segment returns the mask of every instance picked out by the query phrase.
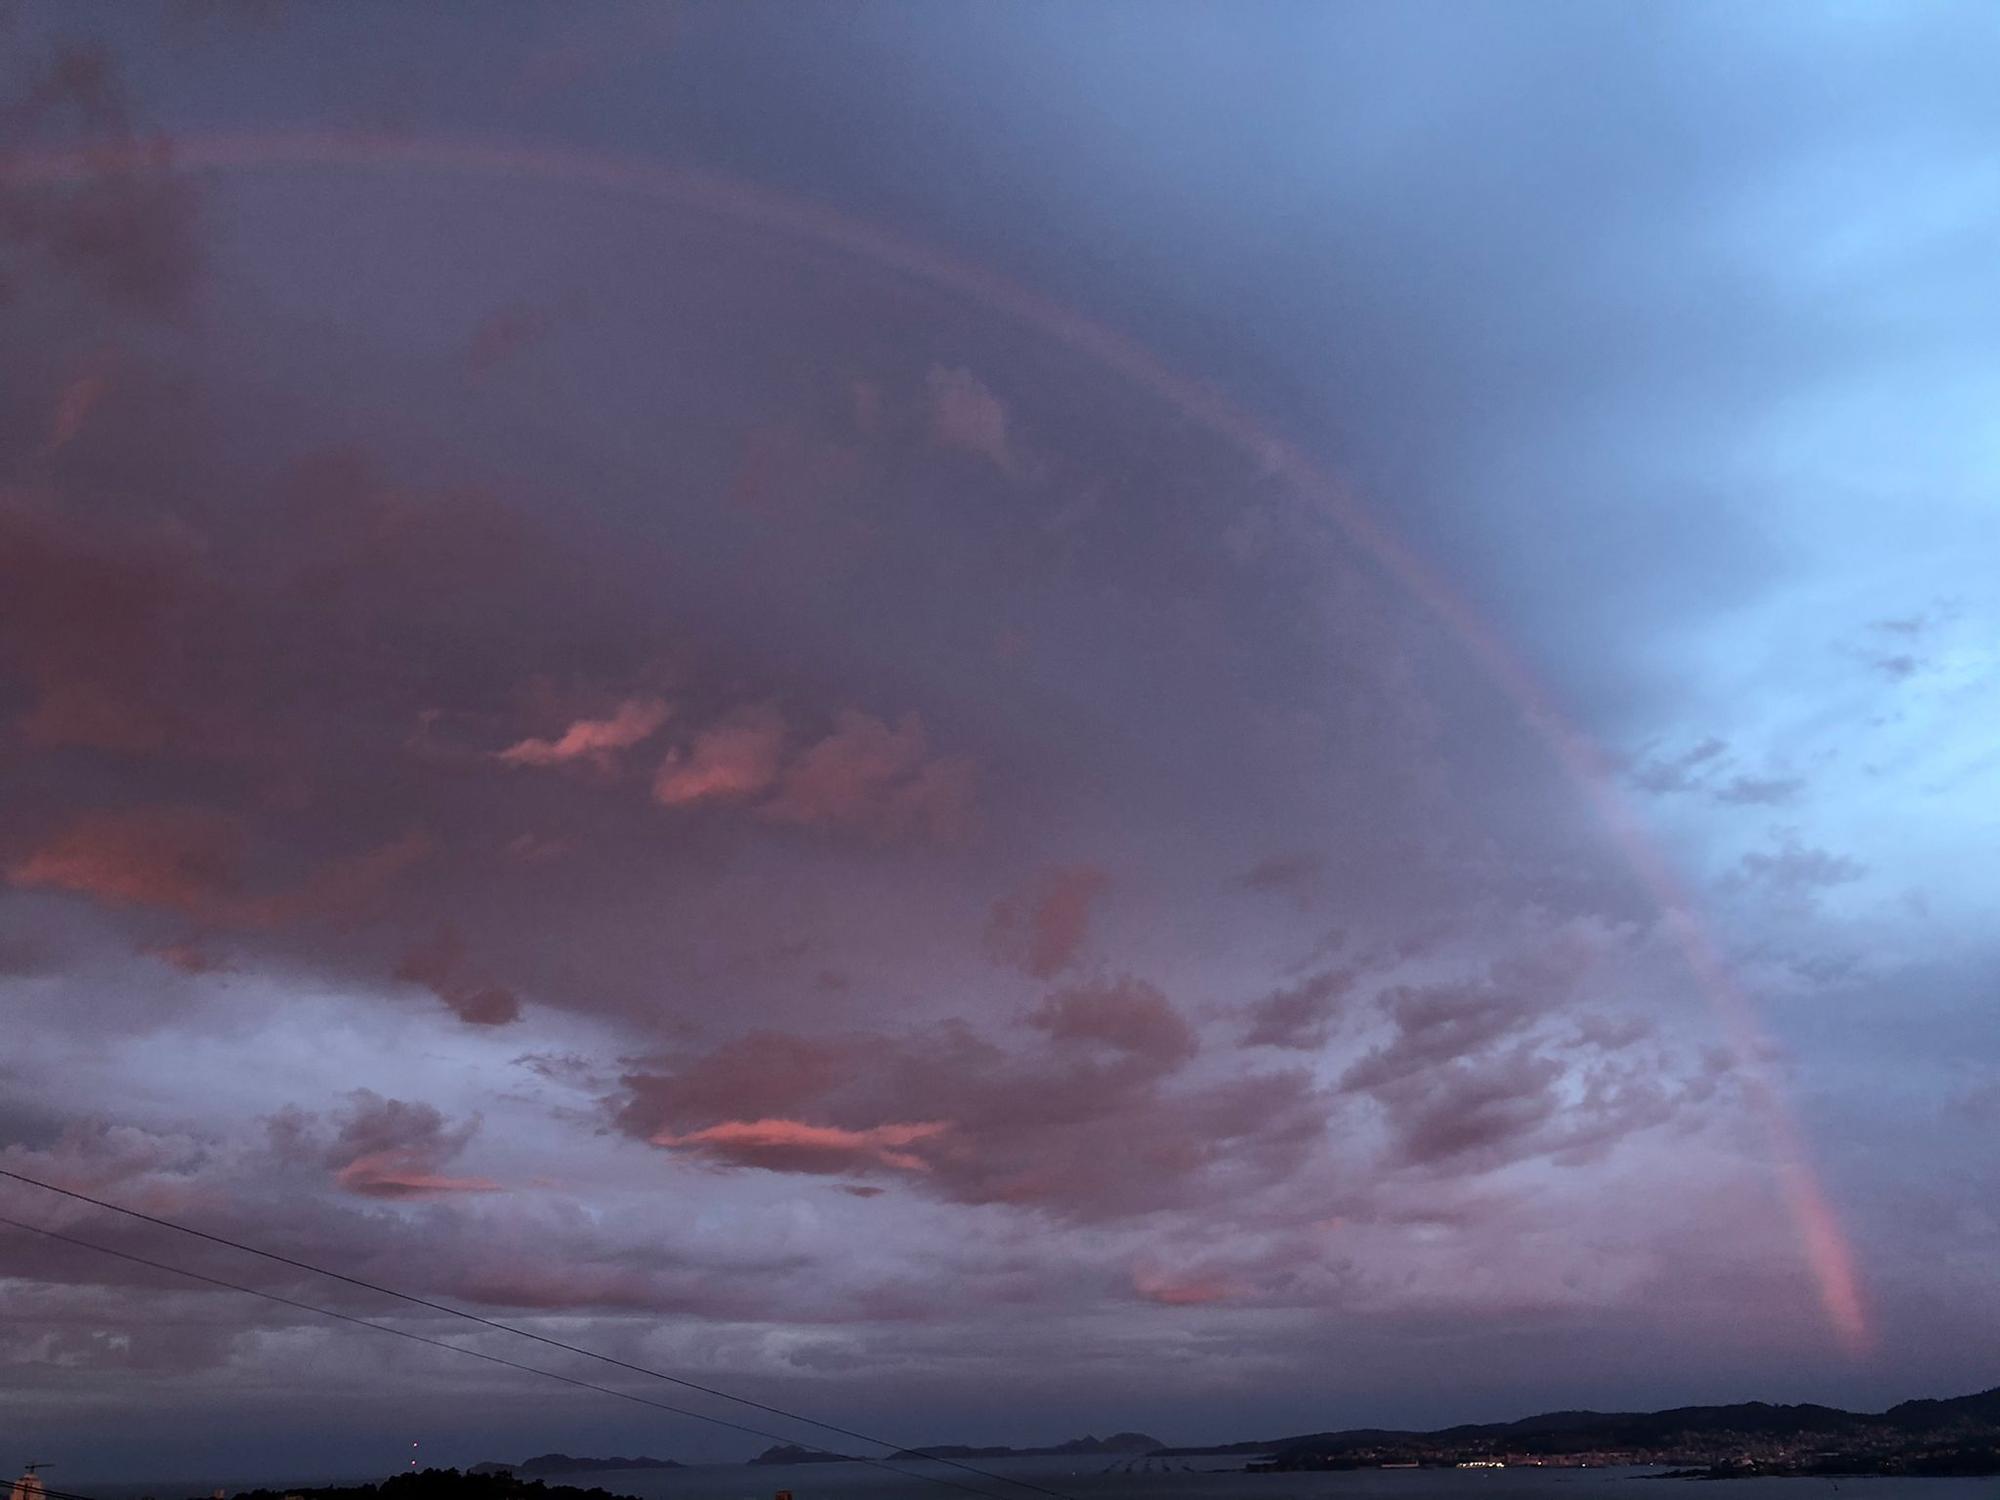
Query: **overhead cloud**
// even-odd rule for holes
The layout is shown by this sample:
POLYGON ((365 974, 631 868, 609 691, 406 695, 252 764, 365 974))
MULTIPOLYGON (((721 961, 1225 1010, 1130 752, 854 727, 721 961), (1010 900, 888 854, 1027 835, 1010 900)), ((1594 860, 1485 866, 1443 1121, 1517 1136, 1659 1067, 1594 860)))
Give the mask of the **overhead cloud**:
POLYGON ((632 698, 623 702, 606 718, 577 720, 554 740, 526 738, 495 754, 498 760, 512 766, 553 766, 583 759, 599 765, 608 765, 618 752, 641 743, 657 731, 669 716, 668 704, 657 698, 632 698))
POLYGON ((455 928, 446 924, 433 937, 409 950, 396 967, 394 977, 424 986, 461 1020, 473 1026, 501 1026, 520 1020, 521 1004, 512 990, 487 980, 469 959, 464 940, 455 928))
POLYGON ((233 817, 199 808, 145 808, 87 813, 61 829, 9 868, 9 881, 18 888, 47 889, 85 896, 112 906, 152 907, 194 915, 217 908, 237 887, 243 855, 243 832, 233 817))
POLYGON ((60 42, 49 48, 3 108, 13 141, 73 147, 81 154, 81 171, 65 178, 24 181, 0 174, 0 245, 39 259, 115 304, 154 316, 184 309, 202 265, 196 232, 200 202, 193 183, 175 171, 172 144, 165 135, 144 133, 134 120, 127 89, 109 49, 95 42, 60 42))
POLYGON ((862 711, 846 710, 826 737, 800 750, 784 769, 773 797, 759 808, 761 816, 773 823, 857 832, 878 842, 920 837, 947 843, 965 838, 972 831, 974 770, 969 759, 930 757, 924 727, 916 713, 905 714, 894 726, 862 711))
MULTIPOLYGON (((500 1185, 485 1178, 454 1176, 445 1171, 447 1164, 462 1153, 480 1126, 476 1118, 452 1127, 433 1106, 390 1099, 363 1088, 350 1094, 348 1105, 333 1118, 334 1135, 321 1151, 321 1158, 340 1190, 366 1197, 400 1199, 456 1193, 497 1191, 500 1185)), ((319 1122, 295 1113, 277 1117, 272 1123, 274 1138, 285 1152, 295 1155, 309 1146, 319 1122)))
POLYGON ((682 1152, 699 1154, 720 1165, 752 1166, 769 1170, 831 1175, 849 1174, 876 1166, 921 1173, 930 1169, 920 1147, 949 1128, 944 1122, 890 1123, 855 1129, 810 1124, 795 1120, 767 1118, 754 1120, 726 1121, 678 1135, 663 1131, 651 1137, 652 1144, 682 1152))
POLYGON ((737 711, 695 736, 690 750, 672 750, 659 766, 653 785, 653 799, 667 807, 747 801, 765 792, 777 779, 787 732, 783 716, 774 705, 759 705, 737 711))
POLYGON ((1306 1050, 1317 1048, 1325 1043, 1337 1004, 1353 985, 1354 975, 1347 970, 1329 969, 1310 976, 1293 985, 1276 989, 1247 1008, 1247 1024, 1241 1037, 1244 1046, 1270 1046, 1306 1050))
POLYGON ((1203 1078, 1188 1068, 1200 1050, 1193 1030, 1156 989, 1126 980, 1054 993, 1024 1021, 1041 1046, 1002 1047, 954 1023, 908 1037, 860 1034, 821 1039, 763 1031, 681 1059, 669 1070, 629 1073, 614 1116, 621 1130, 675 1152, 694 1152, 723 1164, 783 1172, 848 1173, 889 1165, 911 1173, 910 1186, 952 1202, 1013 1204, 1070 1218, 1111 1219, 1152 1211, 1224 1185, 1248 1195, 1304 1161, 1325 1128, 1326 1106, 1302 1071, 1203 1078), (890 1162, 885 1149, 910 1158, 890 1162))
POLYGON ((1325 870, 1327 861, 1323 855, 1305 851, 1295 851, 1272 855, 1260 861, 1240 876, 1237 883, 1246 889, 1263 892, 1299 894, 1307 891, 1319 881, 1325 870))
POLYGON ((1193 1057, 1200 1045, 1192 1028, 1157 989, 1143 981, 1127 978, 1112 983, 1069 987, 1051 994, 1027 1018, 1028 1023, 1059 1043, 1096 1043, 1126 1054, 1150 1068, 1168 1072, 1193 1057))
POLYGON ((1155 1268, 1146 1267, 1135 1270, 1132 1279, 1133 1290, 1141 1299, 1167 1307, 1200 1306, 1225 1301, 1231 1296, 1232 1289, 1226 1280, 1218 1276, 1195 1273, 1171 1273, 1155 1268))
POLYGON ((1015 966, 1033 978, 1048 980, 1075 964, 1088 940, 1092 910, 1110 886, 1109 875, 1092 865, 1056 866, 1039 873, 1026 887, 996 901, 989 915, 986 931, 987 950, 998 960, 1015 966))
POLYGON ((1005 473, 1014 470, 1017 461, 1009 439, 1009 413, 1004 403, 967 369, 933 366, 925 378, 934 438, 938 443, 983 457, 1005 473))
POLYGON ((1782 897, 1810 899, 1823 890, 1860 880, 1867 868, 1852 858, 1805 843, 1796 829, 1779 829, 1774 834, 1775 847, 1768 850, 1750 850, 1738 862, 1739 877, 1782 897))

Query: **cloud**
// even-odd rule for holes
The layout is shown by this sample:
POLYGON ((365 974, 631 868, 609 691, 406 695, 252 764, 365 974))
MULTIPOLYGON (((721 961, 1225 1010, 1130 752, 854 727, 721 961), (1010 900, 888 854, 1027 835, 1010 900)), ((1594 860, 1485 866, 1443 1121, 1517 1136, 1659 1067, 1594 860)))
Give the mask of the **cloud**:
POLYGON ((1505 1151, 1551 1121, 1559 1110, 1555 1086, 1565 1071, 1561 1062, 1522 1046, 1500 1054, 1458 1060, 1377 1083, 1372 1091, 1383 1107, 1397 1158, 1405 1164, 1430 1165, 1450 1161, 1477 1151, 1505 1151))
POLYGON ((1009 418, 1006 405, 967 369, 932 366, 926 378, 933 437, 940 445, 956 448, 983 457, 1003 472, 1013 472, 1017 464, 1009 439, 1009 418))
POLYGON ((455 928, 446 924, 432 938, 408 951, 395 969, 395 977, 426 987, 466 1024, 498 1027, 521 1019, 521 1004, 512 990, 487 980, 469 961, 466 944, 455 928))
POLYGON ((1143 981, 1128 978, 1109 983, 1067 988, 1051 994, 1027 1017, 1028 1023, 1061 1044, 1101 1044, 1165 1072, 1192 1058, 1200 1047, 1194 1031, 1158 990, 1143 981))
POLYGON ((1854 859, 1803 843, 1796 829, 1776 830, 1774 850, 1753 850, 1740 857, 1737 866, 1738 876, 1782 896, 1809 897, 1823 890, 1860 880, 1867 872, 1867 867, 1854 859))
POLYGON ((8 602, 8 629, 0 635, 0 666, 35 690, 36 702, 16 727, 35 749, 75 747, 130 753, 154 751, 184 732, 185 716, 161 691, 174 680, 181 621, 197 589, 194 569, 177 537, 81 519, 19 497, 0 498, 0 588, 8 602))
POLYGON ((602 719, 584 719, 574 722, 555 740, 527 738, 497 753, 495 758, 511 766, 553 766, 584 759, 600 766, 610 765, 616 753, 641 743, 659 729, 669 715, 668 704, 657 698, 633 698, 620 703, 610 716, 602 719))
POLYGON ((756 1030, 735 1038, 706 1053, 674 1059, 671 1073, 633 1073, 622 1080, 629 1093, 618 1114, 618 1124, 630 1134, 651 1137, 664 1125, 686 1129, 742 1114, 759 1117, 791 1115, 823 1101, 859 1072, 865 1062, 865 1047, 853 1039, 805 1037, 781 1031, 756 1030))
POLYGON ((1388 1165, 1473 1176, 1525 1158, 1544 1158, 1564 1166, 1595 1159, 1622 1140, 1665 1123, 1679 1113, 1712 1098, 1719 1083, 1713 1060, 1670 1066, 1650 1024, 1592 1012, 1575 1021, 1558 1002, 1566 983, 1581 971, 1559 954, 1554 960, 1494 964, 1485 977, 1391 988, 1378 1001, 1392 1034, 1349 1066, 1340 1079, 1343 1092, 1369 1099, 1385 1132, 1388 1165), (1500 978, 1538 985, 1532 994, 1510 989, 1500 978))
MULTIPOLYGON (((88 1193, 121 1188, 152 1178, 183 1179, 203 1166, 211 1151, 198 1137, 184 1132, 153 1129, 86 1113, 65 1122, 53 1141, 39 1149, 17 1141, 0 1146, 0 1161, 16 1171, 88 1193)), ((144 1200, 167 1212, 171 1189, 162 1183, 143 1194, 144 1200)))
POLYGON ((1335 1001, 1349 993, 1355 976, 1347 970, 1324 970, 1291 986, 1278 989, 1246 1008, 1248 1021, 1241 1038, 1244 1046, 1268 1046, 1306 1050, 1322 1047, 1327 1037, 1335 1001))
POLYGON ((333 1118, 334 1138, 322 1144, 319 1119, 296 1111, 285 1112, 269 1121, 270 1136, 281 1155, 296 1157, 315 1154, 341 1190, 369 1198, 401 1199, 498 1190, 500 1185, 486 1178, 451 1176, 444 1168, 462 1153, 480 1127, 477 1118, 450 1127, 441 1112, 429 1105, 385 1098, 365 1088, 350 1093, 347 1107, 333 1118))
POLYGON ((1633 773, 1632 781, 1640 790, 1658 794, 1687 791, 1700 785, 1729 747, 1726 741, 1710 735, 1678 755, 1663 759, 1655 758, 1642 763, 1633 773))
POLYGON ((625 1134, 733 1166, 827 1174, 881 1167, 881 1148, 906 1152, 925 1166, 906 1178, 913 1190, 948 1202, 1013 1205, 1080 1220, 1112 1220, 1203 1200, 1213 1207, 1286 1178, 1324 1138, 1327 1102, 1303 1070, 1239 1071, 1217 1078, 1190 1076, 1199 1049, 1193 1031, 1157 990, 1136 980, 1059 991, 1026 1018, 1016 1046, 1001 1045, 953 1022, 894 1035, 862 1033, 816 1038, 764 1030, 627 1075, 612 1117, 625 1134), (927 1134, 904 1143, 872 1133, 923 1121, 927 1134))
POLYGON ((431 853, 430 839, 415 833, 358 854, 330 859, 286 886, 268 875, 258 884, 275 888, 247 893, 245 826, 240 817, 204 807, 150 807, 86 812, 49 837, 9 868, 8 881, 19 888, 52 890, 87 897, 106 907, 176 911, 211 927, 274 931, 308 921, 349 920, 365 916, 395 877, 431 853))
POLYGON ((1477 1053, 1498 1041, 1521 1034, 1542 1018, 1543 1007, 1480 981, 1396 986, 1385 992, 1377 1003, 1392 1023, 1392 1037, 1349 1067, 1343 1077, 1343 1087, 1373 1091, 1477 1053))
POLYGON ((190 298, 202 263, 195 236, 200 200, 193 184, 174 172, 172 145, 165 136, 142 136, 132 122, 127 95, 109 50, 95 42, 68 42, 54 47, 0 115, 16 140, 75 140, 83 169, 65 181, 0 178, 0 241, 19 248, 94 290, 113 305, 156 316, 180 311, 190 298))
POLYGON ((236 887, 244 848, 242 830, 234 818, 199 808, 144 808, 88 813, 76 819, 9 869, 9 882, 20 888, 53 890, 89 897, 105 905, 159 908, 193 915, 212 909, 236 887))
POLYGON ((109 379, 102 371, 79 375, 65 386, 50 425, 50 431, 43 448, 44 455, 56 454, 77 438, 92 411, 102 399, 110 384, 109 379))
POLYGON ((661 1131, 650 1138, 652 1144, 703 1157, 717 1165, 827 1175, 851 1174, 878 1166, 912 1172, 929 1171, 929 1164, 916 1148, 950 1128, 945 1122, 887 1123, 856 1130, 780 1118, 724 1121, 682 1134, 661 1131))
POLYGON ((1733 805, 1779 805, 1793 801, 1805 785, 1803 778, 1778 776, 1759 777, 1739 775, 1714 791, 1716 801, 1733 805))
POLYGON ((480 318, 467 339, 465 354, 467 369, 479 377, 511 362, 546 341, 560 322, 578 317, 583 311, 582 297, 570 296, 553 305, 517 303, 498 309, 480 318))
POLYGON ((227 971, 229 965, 215 958, 197 944, 185 942, 151 945, 142 951, 170 967, 190 976, 197 976, 227 971))
POLYGON ((1038 874, 1025 888, 996 901, 989 916, 985 937, 987 951, 999 961, 1013 965, 1035 979, 1050 979, 1075 963, 1087 939, 1093 907, 1109 887, 1109 875, 1092 865, 1052 867, 1038 874))
POLYGON ((775 795, 758 809, 762 818, 777 824, 854 831, 880 843, 919 835, 943 842, 959 841, 971 831, 973 770, 967 759, 928 758, 926 735, 917 713, 905 713, 893 729, 881 719, 857 710, 845 710, 828 736, 799 752, 782 773, 775 795))
POLYGON ((1305 851, 1296 851, 1273 855, 1261 860, 1238 878, 1237 884, 1245 889, 1268 893, 1302 893, 1318 883, 1325 871, 1326 859, 1324 855, 1305 851))
POLYGON ((279 929, 306 922, 352 923, 380 914, 380 906, 390 887, 407 871, 432 857, 437 847, 429 835, 415 830, 363 851, 326 860, 294 883, 262 895, 245 895, 217 905, 205 915, 215 924, 256 929, 279 929))
POLYGON ((787 732, 783 716, 775 706, 763 705, 741 709, 696 736, 691 751, 672 750, 660 764, 651 790, 655 801, 666 807, 687 807, 712 802, 743 802, 763 794, 777 779, 787 732))
POLYGON ((1207 1305, 1227 1300, 1233 1294, 1229 1283, 1222 1277, 1198 1274, 1173 1274, 1150 1268, 1143 1268, 1133 1271, 1132 1288, 1142 1299, 1164 1306, 1175 1307, 1207 1305))

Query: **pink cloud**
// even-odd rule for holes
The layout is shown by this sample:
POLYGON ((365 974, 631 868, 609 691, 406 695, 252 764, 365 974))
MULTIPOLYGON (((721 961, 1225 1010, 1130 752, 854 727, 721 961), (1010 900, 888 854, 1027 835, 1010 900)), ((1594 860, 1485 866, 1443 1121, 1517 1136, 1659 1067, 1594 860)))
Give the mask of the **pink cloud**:
POLYGON ((858 831, 881 842, 918 833, 946 842, 964 837, 971 827, 971 763, 955 759, 927 760, 927 739, 918 715, 906 713, 893 729, 881 719, 857 710, 843 711, 830 734, 795 757, 785 771, 776 796, 761 808, 762 817, 777 823, 858 831))
POLYGON ((908 1171, 928 1172, 931 1164, 909 1148, 949 1130, 947 1122, 889 1123, 862 1129, 815 1125, 792 1119, 768 1119, 727 1121, 682 1134, 662 1131, 650 1138, 653 1145, 704 1155, 720 1164, 759 1167, 772 1170, 830 1174, 847 1173, 877 1165, 908 1171))
POLYGON ((7 880, 18 888, 55 890, 88 897, 108 906, 153 908, 180 912, 217 927, 271 929, 311 920, 348 919, 362 914, 396 876, 431 852, 430 840, 414 833, 371 850, 331 860, 289 886, 250 896, 236 894, 243 883, 244 829, 236 817, 200 808, 144 808, 85 813, 11 866, 7 880))
POLYGON ((1159 991, 1143 981, 1128 978, 1107 984, 1074 987, 1049 995, 1027 1020, 1059 1043, 1100 1043, 1162 1068, 1172 1068, 1194 1056, 1199 1044, 1192 1028, 1159 991))
POLYGON ((1232 1294, 1232 1289, 1226 1281, 1214 1276, 1176 1276, 1156 1270, 1142 1268, 1133 1273, 1133 1289, 1141 1298, 1161 1305, 1174 1307, 1204 1305, 1227 1300, 1232 1294))
POLYGON ((1075 962, 1087 938, 1093 906, 1109 886, 1109 877, 1097 867, 1082 865, 1047 869, 1026 888, 994 903, 986 932, 987 950, 997 959, 1015 966, 1034 978, 1049 979, 1075 962))
POLYGON ((657 698, 632 698, 620 704, 608 718, 579 720, 571 724, 557 739, 526 738, 497 753, 495 758, 511 766, 554 766, 583 759, 604 766, 617 753, 642 742, 658 730, 668 717, 669 705, 657 698))
POLYGON ((408 1198, 467 1192, 488 1192, 500 1190, 500 1184, 485 1178, 447 1176, 425 1170, 405 1153, 390 1151, 359 1158, 336 1172, 335 1181, 343 1189, 363 1196, 383 1198, 408 1198))
POLYGON ((1150 987, 1130 981, 1069 992, 1032 1017, 1026 1046, 1005 1047, 956 1022, 902 1035, 860 1034, 824 1039, 762 1031, 624 1078, 615 1123, 630 1136, 735 1166, 823 1175, 880 1170, 882 1162, 865 1137, 872 1121, 927 1121, 940 1128, 907 1148, 926 1168, 909 1179, 924 1193, 960 1203, 1014 1203, 1077 1219, 1111 1219, 1285 1180, 1325 1136, 1328 1101, 1305 1069, 1260 1072, 1216 1082, 1187 1076, 1194 1040, 1183 1019, 1150 987), (817 1133, 802 1139, 792 1129, 802 1119, 817 1133))
POLYGON ((1012 472, 1017 463, 1008 438, 1009 417, 1005 404, 968 370, 932 366, 926 381, 934 440, 943 446, 954 447, 985 458, 1004 472, 1012 472))
POLYGON ((234 885, 238 876, 242 843, 241 830, 232 818, 206 810, 181 807, 86 813, 12 867, 7 878, 15 887, 49 889, 87 896, 107 905, 150 907, 193 913, 208 909, 234 885))
POLYGON ((434 1106, 383 1097, 364 1089, 352 1092, 347 1108, 336 1118, 337 1132, 330 1143, 325 1142, 318 1118, 291 1110, 271 1120, 272 1140, 283 1156, 318 1158, 342 1190, 366 1197, 393 1199, 500 1190, 501 1185, 486 1178, 451 1175, 444 1166, 463 1151, 479 1128, 477 1117, 452 1127, 434 1106))
POLYGON ((672 751, 660 765, 653 786, 653 798, 663 806, 676 807, 747 800, 764 792, 777 780, 786 734, 784 719, 775 706, 762 705, 738 711, 695 737, 691 752, 672 751))

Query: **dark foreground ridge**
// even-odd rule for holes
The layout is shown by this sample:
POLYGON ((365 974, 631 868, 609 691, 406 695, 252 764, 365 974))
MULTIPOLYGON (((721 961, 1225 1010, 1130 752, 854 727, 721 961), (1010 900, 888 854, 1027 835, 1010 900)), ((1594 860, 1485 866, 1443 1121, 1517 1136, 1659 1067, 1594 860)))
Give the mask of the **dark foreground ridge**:
POLYGON ((1271 1455, 1247 1466, 1259 1472, 1469 1464, 1585 1466, 1634 1464, 1679 1467, 1684 1478, 1789 1474, 1986 1474, 2000 1472, 2000 1386, 1980 1393, 1944 1400, 1912 1400, 1871 1415, 1816 1405, 1776 1405, 1760 1402, 1680 1408, 1647 1413, 1555 1412, 1496 1424, 1470 1424, 1429 1432, 1364 1429, 1320 1433, 1211 1448, 1166 1450, 1177 1455, 1271 1455))
POLYGON ((549 1486, 539 1480, 523 1480, 504 1470, 461 1472, 455 1469, 429 1469, 392 1476, 379 1484, 279 1490, 261 1489, 236 1492, 235 1500, 630 1500, 598 1487, 549 1486))

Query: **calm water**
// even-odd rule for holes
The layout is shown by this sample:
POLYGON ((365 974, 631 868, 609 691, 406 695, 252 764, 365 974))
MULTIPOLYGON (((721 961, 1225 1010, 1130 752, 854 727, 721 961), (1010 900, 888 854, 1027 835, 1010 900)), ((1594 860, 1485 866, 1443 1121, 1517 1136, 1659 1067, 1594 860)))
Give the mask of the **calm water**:
MULTIPOLYGON (((1238 1460, 1196 1459, 1156 1462, 1145 1472, 1106 1471, 1108 1459, 1030 1459, 972 1461, 987 1472, 1016 1476, 1083 1500, 1398 1500, 1816 1500, 1838 1494, 1842 1500, 2000 1500, 2000 1479, 1950 1478, 1750 1479, 1711 1484, 1658 1478, 1658 1469, 1363 1470, 1313 1474, 1247 1474, 1238 1460)), ((860 1500, 877 1495, 946 1497, 963 1493, 923 1481, 924 1473, 989 1492, 996 1499, 1035 1500, 1031 1493, 937 1464, 907 1464, 908 1474, 892 1474, 857 1463, 795 1466, 723 1466, 549 1477, 549 1482, 594 1486, 646 1500, 771 1500, 777 1491, 790 1490, 795 1500, 860 1500)))

